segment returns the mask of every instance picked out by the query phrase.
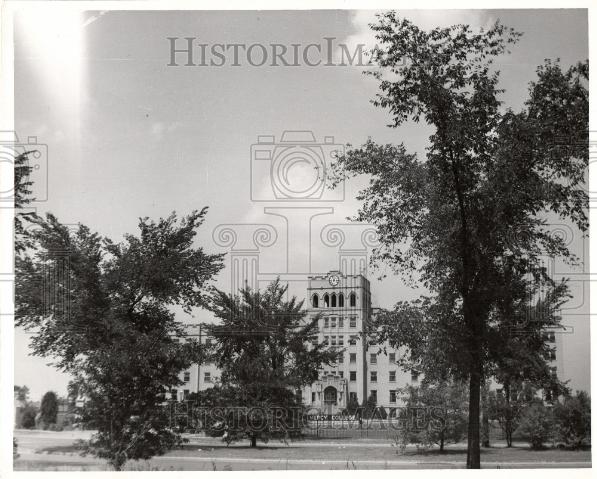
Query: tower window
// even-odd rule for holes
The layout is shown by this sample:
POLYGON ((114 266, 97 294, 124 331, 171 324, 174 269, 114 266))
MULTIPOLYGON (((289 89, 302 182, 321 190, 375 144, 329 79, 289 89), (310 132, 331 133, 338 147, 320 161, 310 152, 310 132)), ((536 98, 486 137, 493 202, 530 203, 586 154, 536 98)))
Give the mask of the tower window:
POLYGON ((319 300, 317 295, 314 295, 312 299, 312 304, 314 308, 318 308, 319 306, 319 300))
POLYGON ((329 294, 326 293, 324 296, 324 307, 328 308, 329 306, 330 308, 330 299, 329 294))
POLYGON ((331 296, 331 307, 336 307, 337 305, 337 298, 335 293, 334 292, 331 296))
POLYGON ((344 297, 343 293, 340 293, 338 297, 338 306, 340 307, 344 307, 344 297))
POLYGON ((350 296, 350 300, 349 298, 350 303, 350 307, 356 307, 356 295, 355 293, 351 293, 350 296))

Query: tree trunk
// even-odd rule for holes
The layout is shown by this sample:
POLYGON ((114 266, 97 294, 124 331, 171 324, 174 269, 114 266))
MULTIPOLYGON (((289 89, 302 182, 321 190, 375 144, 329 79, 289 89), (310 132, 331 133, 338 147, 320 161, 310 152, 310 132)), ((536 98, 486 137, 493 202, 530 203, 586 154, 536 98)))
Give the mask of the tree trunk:
POLYGON ((511 390, 510 386, 509 381, 505 381, 504 387, 504 391, 506 404, 506 410, 505 427, 507 447, 512 447, 512 432, 513 426, 511 404, 511 390))
POLYGON ((469 406, 468 429, 467 464, 467 469, 480 469, 480 411, 481 367, 478 353, 471 355, 472 360, 470 377, 469 392, 469 406))
POLYGON ((482 392, 482 446, 486 448, 490 448, 489 427, 488 403, 487 392, 487 385, 483 383, 482 392))
POLYGON ((444 452, 444 430, 442 430, 440 434, 440 452, 444 452))
POLYGON ((251 436, 251 443, 250 447, 252 448, 256 447, 257 443, 257 437, 255 436, 251 436))

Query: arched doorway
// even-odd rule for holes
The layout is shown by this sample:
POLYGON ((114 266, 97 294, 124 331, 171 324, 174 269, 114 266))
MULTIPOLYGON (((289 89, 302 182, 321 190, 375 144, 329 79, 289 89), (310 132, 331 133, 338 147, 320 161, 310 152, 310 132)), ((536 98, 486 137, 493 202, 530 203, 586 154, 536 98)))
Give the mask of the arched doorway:
POLYGON ((336 408, 337 404, 337 400, 338 394, 336 388, 332 386, 329 386, 324 389, 324 409, 326 414, 331 414, 335 413, 336 408))

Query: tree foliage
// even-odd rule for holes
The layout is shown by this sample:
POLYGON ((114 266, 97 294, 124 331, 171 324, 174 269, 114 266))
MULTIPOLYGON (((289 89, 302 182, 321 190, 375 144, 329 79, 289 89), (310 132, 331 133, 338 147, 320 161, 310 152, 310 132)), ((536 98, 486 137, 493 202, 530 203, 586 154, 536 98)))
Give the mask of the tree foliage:
MULTIPOLYGON (((369 139, 362 147, 349 149, 335 164, 335 181, 365 174, 371 181, 356 197, 363 203, 354 220, 376 224, 380 245, 374 252, 374 261, 387 263, 410 280, 419 280, 432 294, 410 303, 399 302, 394 310, 379 315, 380 342, 387 339, 395 346, 404 346, 406 353, 402 361, 441 381, 450 378, 469 383, 468 467, 480 468, 479 421, 482 378, 494 371, 503 353, 515 364, 521 359, 521 348, 504 339, 503 318, 497 310, 497 302, 514 290, 514 282, 532 277, 529 298, 543 287, 552 288, 554 295, 561 299, 563 286, 558 290, 542 260, 547 256, 575 260, 562 237, 550 234, 548 213, 573 222, 582 231, 586 231, 588 198, 582 187, 588 160, 588 121, 587 62, 563 71, 558 63, 547 63, 537 69, 537 80, 530 85, 528 100, 520 113, 505 108, 500 100, 499 73, 492 63, 518 41, 520 34, 498 23, 476 34, 466 24, 424 31, 394 12, 379 14, 377 22, 371 25, 379 44, 372 57, 380 69, 369 72, 379 81, 380 91, 372 103, 389 111, 395 128, 407 121, 423 121, 433 128, 424 160, 406 150, 405 145, 380 145, 369 139), (553 139, 565 137, 565 148, 553 139)), ((535 324, 526 344, 534 346, 530 353, 537 359, 544 347, 536 341, 539 324, 535 324)), ((540 321, 549 322, 557 318, 553 315, 540 321)))
POLYGON ((557 402, 554 406, 553 411, 557 437, 567 446, 576 449, 590 442, 591 434, 591 402, 590 397, 585 391, 577 391, 575 395, 568 395, 564 397, 562 402, 557 402))
POLYGON ((538 450, 543 449, 546 442, 553 439, 554 435, 553 433, 554 427, 552 411, 545 406, 541 401, 534 401, 525 408, 522 414, 519 425, 515 433, 525 438, 529 443, 532 449, 538 450))
POLYGON ((50 424, 56 424, 58 409, 58 399, 55 392, 51 391, 47 391, 42 398, 40 410, 40 420, 43 426, 45 430, 50 424))
POLYGON ((180 383, 179 372, 202 359, 202 347, 194 340, 179 342, 186 332, 172 310, 175 306, 187 311, 205 304, 205 293, 210 279, 223 267, 221 255, 210 255, 194 245, 197 228, 204 222, 205 208, 180 219, 174 214, 157 222, 146 218, 139 219, 139 235, 126 234, 122 242, 115 243, 82 225, 70 230, 52 215, 36 220, 37 226, 31 237, 35 247, 20 261, 16 287, 16 323, 33 333, 31 345, 35 354, 53 359, 59 368, 73 375, 79 392, 87 398, 82 414, 86 423, 99 431, 91 440, 88 450, 107 459, 118 470, 128 458, 146 458, 162 453, 178 441, 178 437, 167 429, 168 421, 161 407, 166 391, 180 383))
MULTIPOLYGON (((221 387, 208 394, 222 393, 220 406, 233 405, 255 408, 265 416, 270 408, 277 408, 288 413, 288 418, 293 417, 290 412, 301 405, 300 388, 318 380, 318 372, 323 365, 330 365, 337 359, 337 353, 324 344, 316 342, 319 317, 307 318, 307 312, 303 307, 303 301, 297 301, 296 296, 286 300, 288 286, 282 286, 278 278, 262 291, 254 291, 249 288, 243 288, 237 296, 217 290, 210 307, 220 321, 209 328, 209 333, 214 336, 216 343, 213 357, 221 373, 221 387)), ((246 426, 233 438, 248 437, 253 447, 258 439, 267 440, 270 436, 269 429, 255 428, 245 422, 246 426)), ((288 431, 296 428, 289 424, 288 431)), ((238 424, 229 424, 231 429, 238 424)))

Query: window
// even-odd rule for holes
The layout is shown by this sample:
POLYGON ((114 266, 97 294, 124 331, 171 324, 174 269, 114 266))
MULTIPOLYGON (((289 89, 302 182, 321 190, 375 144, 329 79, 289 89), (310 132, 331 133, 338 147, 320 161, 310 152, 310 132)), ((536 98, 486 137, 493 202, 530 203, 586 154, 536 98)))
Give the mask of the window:
POLYGON ((555 333, 552 331, 551 330, 548 334, 548 341, 551 343, 555 343, 555 333))
POLYGON ((178 390, 176 389, 172 389, 171 392, 171 399, 174 400, 178 400, 178 390))
POLYGON ((331 320, 331 326, 332 328, 336 328, 336 317, 332 317, 331 320))
POLYGON ((329 326, 329 318, 327 317, 325 318, 324 319, 324 328, 328 328, 329 326))
POLYGON ((338 299, 338 306, 340 307, 344 307, 344 297, 343 293, 340 293, 338 299))
POLYGON ((331 344, 332 346, 336 346, 336 336, 331 336, 331 344))
POLYGON ((184 374, 184 382, 189 382, 190 380, 190 373, 189 371, 185 371, 184 374))
POLYGON ((557 376, 557 367, 552 367, 550 368, 552 376, 557 376))
POLYGON ((357 392, 349 392, 349 400, 354 402, 358 402, 357 392))
POLYGON ((338 320, 338 324, 339 328, 343 328, 344 327, 343 324, 343 317, 339 317, 338 320))
POLYGON ((337 300, 336 295, 334 292, 331 296, 331 307, 336 307, 337 305, 337 300))
POLYGON ((356 328, 357 319, 356 316, 351 316, 350 319, 350 328, 356 328))
POLYGON ((417 382, 419 378, 419 372, 415 371, 411 371, 411 381, 413 382, 417 382))
POLYGON ((389 381, 391 382, 395 382, 396 380, 396 371, 390 371, 389 374, 389 381))
POLYGON ((549 356, 550 360, 556 360, 556 352, 555 350, 552 350, 549 352, 549 356))
POLYGON ((211 382, 211 373, 209 372, 205 372, 204 375, 204 382, 209 383, 207 382, 211 382))
POLYGON ((312 299, 312 304, 314 308, 318 308, 319 306, 319 300, 317 295, 314 295, 312 299))
POLYGON ((350 296, 350 300, 349 298, 350 303, 350 307, 356 307, 356 295, 355 293, 351 293, 350 296))
POLYGON ((373 364, 377 364, 377 355, 375 353, 371 353, 370 356, 370 363, 373 364))
POLYGON ((390 390, 390 397, 389 399, 390 403, 396 403, 396 390, 390 390))
POLYGON ((189 393, 191 392, 187 389, 184 389, 183 392, 183 397, 185 400, 188 399, 189 393))
POLYGON ((373 382, 377 382, 377 371, 371 371, 370 374, 370 381, 373 382))
POLYGON ((343 371, 339 371, 338 374, 340 378, 343 378, 343 371))
POLYGON ((351 345, 356 345, 357 336, 350 336, 349 343, 351 345))
POLYGON ((324 336, 323 340, 323 344, 326 345, 330 344, 329 343, 329 338, 328 336, 324 336))
POLYGON ((343 364, 344 362, 344 356, 345 355, 341 354, 340 355, 338 358, 338 362, 339 364, 343 364))
POLYGON ((349 373, 349 377, 350 381, 356 381, 356 371, 350 371, 349 373))
POLYGON ((311 401, 313 404, 316 400, 316 394, 317 393, 313 392, 311 394, 311 401))
POLYGON ((390 353, 389 356, 389 363, 391 364, 395 364, 396 360, 396 356, 395 353, 390 353))
POLYGON ((338 339, 338 344, 339 346, 343 346, 344 344, 344 336, 339 336, 338 339))
POLYGON ((356 363, 356 353, 350 353, 350 363, 356 363))
POLYGON ((370 396, 376 403, 377 401, 377 390, 371 390, 370 392, 370 396))
POLYGON ((326 293, 324 296, 324 307, 328 308, 330 304, 330 299, 328 294, 326 293))

